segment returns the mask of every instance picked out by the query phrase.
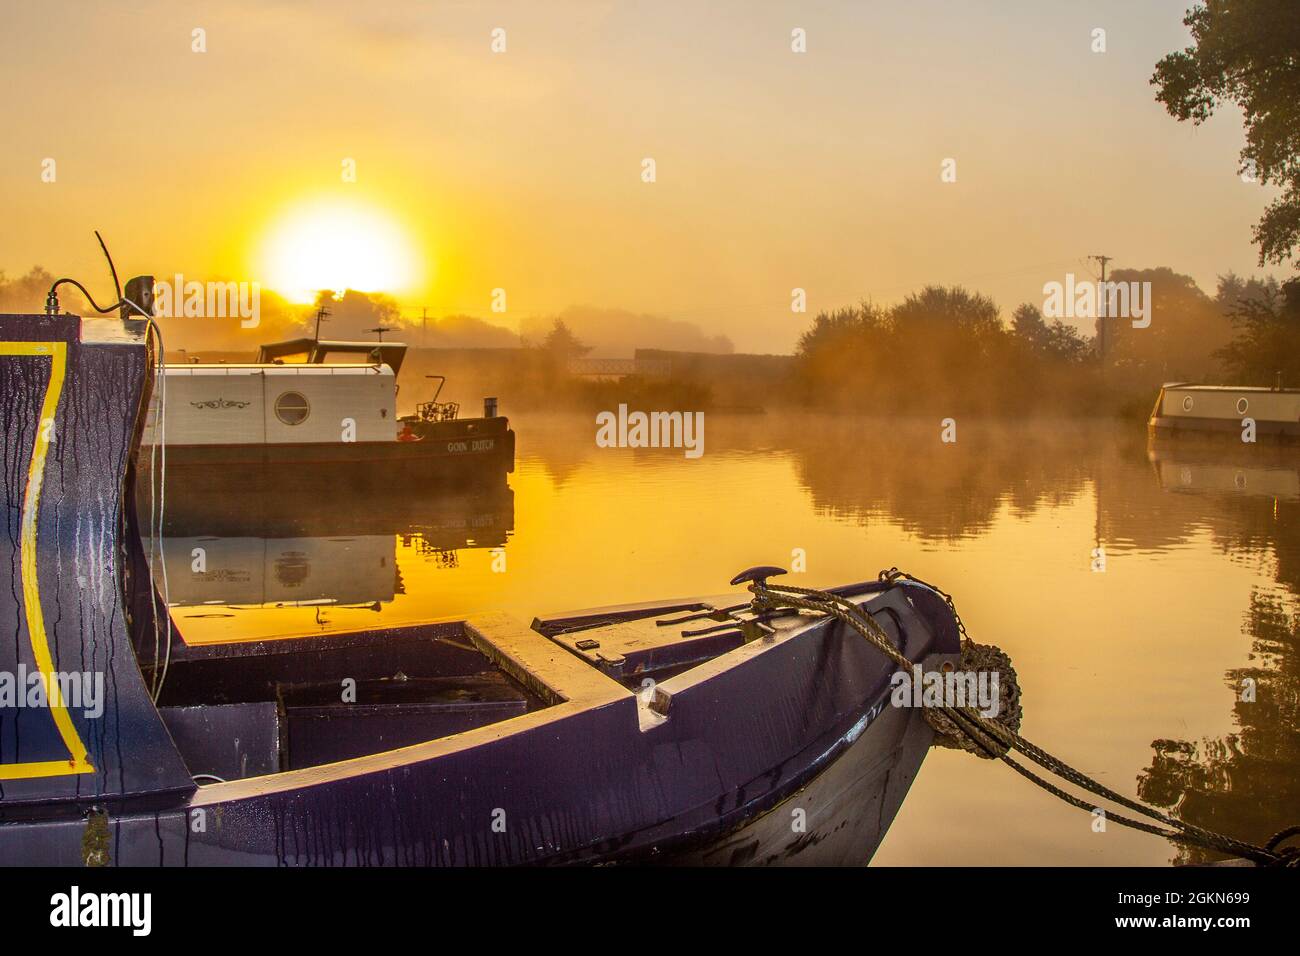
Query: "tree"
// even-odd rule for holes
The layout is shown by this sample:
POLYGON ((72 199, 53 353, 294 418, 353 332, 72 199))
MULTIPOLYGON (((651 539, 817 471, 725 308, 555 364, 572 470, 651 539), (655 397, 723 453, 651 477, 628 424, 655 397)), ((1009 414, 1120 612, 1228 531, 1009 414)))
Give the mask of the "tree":
POLYGON ((1219 374, 1218 362, 1213 358, 1214 350, 1226 345, 1232 338, 1232 325, 1213 299, 1201 290, 1193 278, 1163 266, 1149 269, 1115 269, 1108 278, 1109 282, 1136 284, 1139 293, 1149 282, 1150 296, 1146 303, 1149 325, 1135 327, 1130 317, 1113 315, 1097 321, 1098 326, 1105 324, 1106 360, 1113 381, 1127 381, 1135 387, 1147 387, 1176 379, 1185 381, 1214 380, 1219 374))
POLYGON ((328 291, 319 291, 312 307, 306 318, 310 328, 314 327, 314 316, 317 309, 323 307, 329 309, 330 315, 322 327, 322 335, 328 339, 368 339, 371 334, 370 330, 379 327, 401 327, 400 309, 393 298, 383 293, 369 293, 348 289, 340 296, 328 291))
POLYGON ((868 302, 864 302, 856 307, 851 306, 828 312, 822 311, 815 317, 811 328, 801 334, 795 354, 806 357, 822 353, 830 354, 855 347, 858 342, 883 334, 887 320, 887 313, 868 302))
POLYGON ((1177 120, 1202 124, 1225 102, 1235 103, 1244 113, 1246 144, 1240 154, 1240 172, 1252 171, 1260 183, 1277 185, 1284 191, 1265 211, 1253 232, 1261 263, 1285 263, 1300 244, 1300 20, 1294 0, 1203 0, 1187 11, 1183 23, 1191 29, 1194 45, 1160 59, 1150 82, 1159 88, 1156 97, 1177 120))
POLYGON ((1276 278, 1270 276, 1263 278, 1243 278, 1230 271, 1218 278, 1215 301, 1225 316, 1232 317, 1244 302, 1255 299, 1264 298, 1274 301, 1281 295, 1281 288, 1276 278))
POLYGON ((1081 362, 1091 353, 1091 343, 1072 327, 1057 319, 1049 326, 1046 322, 1040 309, 1031 303, 1024 303, 1013 312, 1012 325, 1012 334, 1036 355, 1066 362, 1081 362))
POLYGON ((547 334, 543 340, 541 348, 555 358, 563 362, 582 356, 591 349, 578 340, 562 319, 556 319, 551 330, 547 334))
POLYGON ((1276 281, 1247 283, 1240 289, 1231 281, 1237 277, 1229 276, 1220 282, 1221 298, 1229 300, 1229 315, 1238 334, 1230 343, 1215 353, 1240 385, 1272 386, 1280 373, 1284 384, 1300 385, 1300 279, 1293 279, 1279 287, 1276 281))
MULTIPOLYGON (((41 266, 34 266, 27 274, 21 277, 10 279, 0 269, 0 311, 18 313, 40 313, 44 311, 47 293, 56 278, 41 266)), ((58 291, 60 309, 80 314, 88 314, 90 307, 78 290, 70 285, 63 285, 58 291)))
POLYGON ((893 365, 891 358, 893 351, 887 311, 864 300, 857 305, 819 313, 814 319, 811 327, 802 334, 797 345, 795 380, 805 399, 815 404, 835 404, 862 407, 879 407, 889 396, 893 365))
POLYGON ((1004 332, 996 305, 993 300, 979 293, 973 293, 959 286, 947 287, 931 285, 907 297, 891 311, 891 320, 899 333, 920 332, 924 334, 968 339, 977 345, 982 346, 997 338, 1004 332))

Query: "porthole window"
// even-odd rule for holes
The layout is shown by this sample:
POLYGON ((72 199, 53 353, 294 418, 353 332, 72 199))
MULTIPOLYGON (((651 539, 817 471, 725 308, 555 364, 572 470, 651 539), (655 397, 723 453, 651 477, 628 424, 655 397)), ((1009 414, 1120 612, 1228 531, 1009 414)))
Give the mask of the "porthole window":
POLYGON ((1183 398, 1182 403, 1182 409, 1185 411, 1191 411, 1194 403, 1192 396, 1188 395, 1183 398))
POLYGON ((292 426, 300 424, 306 420, 310 413, 310 406, 307 400, 301 393, 290 391, 282 394, 276 399, 274 407, 277 418, 286 425, 292 426))
POLYGON ((1244 397, 1240 397, 1237 402, 1236 407, 1238 413, 1243 415, 1249 410, 1249 401, 1244 397))

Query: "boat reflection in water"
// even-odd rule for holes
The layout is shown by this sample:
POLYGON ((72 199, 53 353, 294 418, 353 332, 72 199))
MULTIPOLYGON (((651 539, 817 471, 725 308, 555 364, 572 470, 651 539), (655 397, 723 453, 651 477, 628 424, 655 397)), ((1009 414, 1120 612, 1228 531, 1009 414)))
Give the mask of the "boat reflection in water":
POLYGON ((1216 451, 1198 450, 1153 441, 1147 455, 1155 470, 1163 490, 1173 492, 1232 494, 1300 501, 1300 456, 1294 451, 1249 446, 1241 451, 1223 449, 1216 451))
POLYGON ((355 605, 391 601, 401 584, 396 574, 395 537, 391 534, 336 537, 304 537, 282 538, 192 536, 164 538, 163 556, 165 580, 160 567, 154 578, 160 589, 166 579, 169 604, 173 609, 213 605, 296 606, 323 604, 355 605))
MULTIPOLYGON (((456 568, 461 550, 503 548, 514 528, 513 493, 503 480, 474 490, 433 487, 392 491, 382 497, 335 493, 324 507, 319 497, 295 495, 291 490, 264 490, 244 498, 233 498, 223 487, 171 486, 162 518, 163 534, 148 557, 158 592, 164 595, 187 644, 212 644, 327 632, 348 626, 335 611, 378 613, 405 592, 398 548, 437 568, 456 568)), ((150 517, 145 503, 140 524, 147 527, 150 517)), ((146 533, 143 547, 150 553, 152 544, 146 533)))

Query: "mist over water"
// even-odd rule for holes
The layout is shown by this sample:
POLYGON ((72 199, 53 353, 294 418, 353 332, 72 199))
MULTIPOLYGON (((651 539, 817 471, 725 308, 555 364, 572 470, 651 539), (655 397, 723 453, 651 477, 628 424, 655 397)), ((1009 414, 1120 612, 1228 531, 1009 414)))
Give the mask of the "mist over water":
MULTIPOLYGON (((297 523, 281 512, 271 528, 227 498, 227 514, 188 519, 178 490, 167 541, 174 620, 191 643, 292 635, 465 616, 504 609, 521 617, 585 607, 724 593, 731 574, 754 564, 791 565, 794 549, 804 549, 808 570, 791 583, 822 587, 867 579, 895 564, 951 592, 974 640, 999 645, 1011 656, 1023 690, 1025 736, 1122 793, 1143 795, 1204 825, 1229 819, 1234 835, 1262 841, 1300 811, 1300 628, 1300 461, 1264 447, 1238 452, 1148 449, 1140 428, 1125 424, 1072 421, 1031 425, 959 423, 956 443, 941 443, 939 422, 847 417, 707 416, 707 454, 690 461, 677 449, 601 449, 588 415, 517 417, 518 463, 507 487, 458 496, 423 488, 382 501, 311 502, 297 523), (201 581, 187 574, 188 545, 206 535, 210 574, 201 581), (1258 703, 1237 700, 1245 676, 1258 682, 1258 703)), ((1162 863, 1189 858, 1164 840, 1116 827, 1093 833, 1090 816, 1060 803, 998 764, 948 750, 933 750, 875 861, 892 864, 1162 863)))

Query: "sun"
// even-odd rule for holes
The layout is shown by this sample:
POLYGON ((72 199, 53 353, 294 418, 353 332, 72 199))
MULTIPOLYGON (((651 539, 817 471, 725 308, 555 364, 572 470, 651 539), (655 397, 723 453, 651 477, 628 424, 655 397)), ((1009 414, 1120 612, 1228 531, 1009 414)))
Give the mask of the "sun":
POLYGON ((266 237, 262 257, 266 286, 294 302, 311 302, 319 290, 396 293, 409 287, 415 279, 416 263, 412 243, 395 218, 376 208, 351 202, 319 201, 294 207, 276 223, 266 237))

